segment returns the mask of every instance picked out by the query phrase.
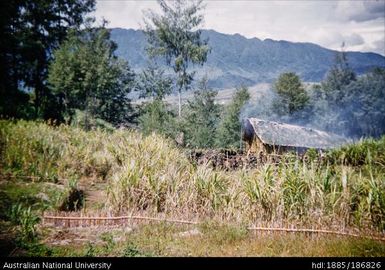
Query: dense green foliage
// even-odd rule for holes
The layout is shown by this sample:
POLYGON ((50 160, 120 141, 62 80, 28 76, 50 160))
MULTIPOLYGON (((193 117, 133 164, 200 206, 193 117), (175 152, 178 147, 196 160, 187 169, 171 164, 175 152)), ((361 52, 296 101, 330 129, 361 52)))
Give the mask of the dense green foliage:
POLYGON ((147 98, 148 100, 141 105, 138 119, 139 127, 144 134, 148 135, 154 132, 173 138, 176 137, 178 126, 178 121, 175 116, 174 112, 167 103, 163 101, 164 97, 172 92, 172 82, 171 78, 165 75, 163 70, 157 66, 155 62, 151 62, 147 68, 140 73, 136 80, 136 89, 139 93, 139 98, 147 98))
POLYGON ((240 147, 241 143, 241 123, 240 114, 242 108, 250 98, 250 95, 246 87, 243 86, 237 89, 231 102, 225 110, 224 114, 219 124, 217 132, 216 145, 219 147, 232 148, 236 149, 240 147))
POLYGON ((345 54, 342 51, 337 58, 336 64, 330 71, 328 75, 322 83, 313 87, 310 100, 309 121, 316 127, 354 138, 367 137, 379 137, 385 133, 385 120, 384 116, 385 92, 385 70, 380 68, 376 68, 364 75, 357 77, 349 67, 345 54))
POLYGON ((140 92, 140 98, 151 98, 154 100, 162 100, 167 95, 171 94, 172 90, 172 79, 169 77, 164 75, 164 70, 158 67, 155 63, 151 63, 148 67, 141 72, 138 77, 136 83, 136 90, 140 92))
POLYGON ((139 126, 142 132, 146 135, 148 135, 154 132, 165 135, 174 139, 177 126, 177 121, 174 111, 170 110, 168 104, 161 100, 156 99, 143 105, 142 110, 138 118, 139 126))
POLYGON ((385 69, 375 68, 370 73, 358 78, 358 80, 351 85, 350 96, 349 95, 350 103, 347 109, 352 110, 352 113, 357 120, 353 123, 356 125, 356 129, 351 131, 360 136, 366 136, 364 137, 372 136, 378 138, 385 133, 385 69))
POLYGON ((312 115, 322 127, 321 128, 326 130, 333 131, 337 133, 345 133, 347 136, 349 132, 346 128, 346 125, 349 125, 348 121, 350 121, 354 118, 353 112, 345 110, 349 102, 348 98, 351 94, 350 89, 350 84, 356 80, 356 76, 349 66, 347 57, 345 52, 341 51, 335 55, 335 63, 328 73, 325 79, 322 81, 320 86, 315 86, 312 101, 312 115), (345 124, 341 122, 347 121, 345 124))
POLYGON ((165 58, 168 65, 172 67, 177 77, 176 84, 179 95, 179 118, 181 115, 181 106, 180 95, 182 90, 186 90, 191 83, 193 79, 194 74, 188 71, 189 64, 203 64, 206 60, 209 49, 207 45, 207 41, 202 41, 200 37, 201 33, 199 29, 203 20, 203 15, 200 13, 202 9, 202 0, 195 1, 187 1, 177 0, 169 2, 162 0, 158 0, 162 14, 157 14, 153 12, 148 12, 146 20, 146 32, 149 44, 148 51, 150 56, 161 56, 165 58))
POLYGON ((216 129, 218 125, 220 114, 220 109, 219 105, 215 103, 215 97, 217 92, 207 87, 207 79, 203 79, 200 83, 197 90, 195 90, 193 99, 188 102, 185 109, 184 120, 185 142, 187 147, 204 148, 211 148, 214 146, 215 140, 216 129))
MULTIPOLYGON (((248 110, 246 114, 262 118, 308 126, 342 135, 350 138, 357 139, 364 137, 371 137, 380 138, 385 132, 385 105, 385 69, 381 68, 375 68, 363 75, 357 76, 349 66, 348 60, 345 51, 336 53, 335 62, 325 78, 320 84, 314 84, 305 91, 299 78, 293 73, 282 73, 273 87, 277 97, 272 98, 271 105, 265 105, 257 104, 252 108, 248 110)), ((261 102, 265 101, 269 104, 269 100, 261 100, 261 102)))
POLYGON ((130 110, 130 104, 127 95, 133 86, 133 74, 130 70, 126 62, 117 58, 114 54, 116 46, 109 38, 109 30, 102 28, 88 28, 82 31, 78 34, 71 32, 61 46, 54 54, 54 61, 50 64, 48 81, 53 93, 62 98, 63 112, 68 118, 68 122, 71 122, 76 109, 86 112, 85 122, 85 127, 89 126, 88 118, 99 118, 116 125, 123 124, 129 120, 130 110))
POLYGON ((35 1, 31 0, 23 1, 9 0, 11 1, 1 1, 0 12, 1 24, 0 35, 0 115, 8 117, 42 117, 46 119, 57 117, 54 103, 56 98, 49 90, 46 83, 48 64, 51 59, 53 50, 58 47, 67 34, 68 29, 81 27, 85 19, 85 15, 93 10, 95 5, 95 0, 69 0, 55 1, 47 0, 35 1))
POLYGON ((306 92, 298 75, 294 73, 290 72, 288 73, 282 73, 274 84, 273 89, 278 95, 277 99, 273 105, 274 111, 279 115, 291 115, 294 113, 304 109, 306 106, 309 98, 306 92))
POLYGON ((356 79, 356 75, 352 69, 350 68, 346 54, 343 50, 335 55, 335 60, 334 64, 327 74, 326 79, 322 83, 322 87, 326 93, 328 99, 333 101, 337 101, 342 98, 341 93, 343 93, 342 89, 356 79))

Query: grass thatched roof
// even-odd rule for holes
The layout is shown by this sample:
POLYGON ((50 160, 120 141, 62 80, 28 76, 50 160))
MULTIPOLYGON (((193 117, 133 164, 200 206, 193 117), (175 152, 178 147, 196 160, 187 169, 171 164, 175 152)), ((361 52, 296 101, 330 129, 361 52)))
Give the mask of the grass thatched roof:
POLYGON ((304 148, 308 148, 325 149, 332 148, 348 143, 347 139, 338 135, 310 128, 289 124, 263 120, 255 118, 247 118, 244 123, 244 139, 249 140, 256 136, 265 144, 280 146, 286 146, 304 148))

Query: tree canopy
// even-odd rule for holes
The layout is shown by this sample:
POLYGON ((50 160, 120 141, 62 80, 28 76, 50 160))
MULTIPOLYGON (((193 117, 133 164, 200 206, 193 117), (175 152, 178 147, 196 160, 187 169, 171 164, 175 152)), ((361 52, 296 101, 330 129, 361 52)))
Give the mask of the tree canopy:
POLYGON ((292 72, 282 73, 274 84, 273 88, 276 92, 278 94, 278 98, 275 102, 274 106, 275 112, 281 115, 291 115, 296 112, 302 110, 306 105, 309 99, 309 98, 306 92, 298 75, 292 72))
POLYGON ((385 71, 381 68, 376 68, 366 74, 358 77, 349 66, 345 51, 341 51, 336 54, 335 63, 321 84, 313 87, 311 98, 310 97, 312 110, 309 120, 315 127, 340 134, 351 138, 370 137, 379 137, 385 133, 385 122, 384 113, 385 95, 384 91, 385 87, 385 71))
POLYGON ((240 114, 242 108, 250 98, 249 92, 247 88, 242 86, 237 88, 235 93, 231 102, 226 109, 219 124, 217 131, 216 144, 219 147, 228 148, 232 148, 236 149, 240 147, 241 139, 241 123, 240 114))
POLYGON ((129 100, 127 95, 131 90, 133 86, 134 75, 125 61, 117 58, 114 54, 116 46, 109 38, 109 30, 103 27, 98 28, 87 28, 79 33, 72 31, 59 49, 54 52, 54 60, 49 68, 49 75, 48 80, 53 93, 62 97, 64 106, 64 113, 71 119, 76 108, 82 110, 94 117, 100 118, 115 125, 122 124, 129 120, 130 106, 129 100))
POLYGON ((34 117, 51 118, 54 111, 49 110, 53 97, 48 88, 46 82, 49 62, 53 52, 65 38, 69 28, 79 28, 84 22, 86 14, 94 10, 96 0, 62 0, 58 1, 44 0, 35 1, 31 0, 22 1, 16 0, 1 1, 0 12, 0 52, 0 106, 0 115, 11 117, 27 117, 32 111, 27 112, 25 108, 29 107, 30 92, 32 97, 34 117))
POLYGON ((185 121, 184 124, 186 146, 198 148, 210 148, 214 146, 215 138, 216 129, 219 121, 220 111, 219 105, 215 103, 215 99, 217 92, 207 87, 207 78, 204 78, 199 82, 198 89, 194 91, 194 95, 193 99, 188 101, 186 108, 186 112, 184 116, 185 121))
POLYGON ((146 27, 146 32, 149 44, 148 51, 149 55, 153 57, 158 56, 164 57, 167 64, 171 66, 176 76, 176 84, 179 95, 179 117, 181 114, 181 94, 182 90, 186 90, 193 80, 194 73, 188 70, 189 64, 202 64, 206 61, 209 48, 206 41, 201 40, 201 31, 198 29, 203 20, 203 15, 200 13, 203 8, 201 0, 186 1, 180 0, 170 1, 162 0, 158 0, 161 10, 161 14, 157 14, 151 11, 147 13, 145 21, 146 27))
POLYGON ((136 84, 136 89, 140 92, 139 98, 143 98, 150 97, 156 100, 163 100, 164 97, 172 92, 172 79, 164 74, 164 70, 162 69, 154 63, 150 63, 148 67, 139 74, 136 84))

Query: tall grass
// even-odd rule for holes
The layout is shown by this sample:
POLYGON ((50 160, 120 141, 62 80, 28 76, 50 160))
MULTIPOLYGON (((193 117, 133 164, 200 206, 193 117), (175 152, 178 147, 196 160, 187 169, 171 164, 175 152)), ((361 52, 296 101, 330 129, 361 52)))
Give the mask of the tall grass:
POLYGON ((105 179, 110 171, 111 165, 115 162, 106 150, 108 142, 108 134, 104 132, 94 131, 86 132, 80 129, 66 126, 62 126, 55 128, 43 123, 20 121, 16 123, 5 121, 0 121, 0 127, 1 163, 4 170, 16 174, 33 176, 41 180, 56 182, 61 179, 79 178, 83 176, 89 177, 94 176, 101 179, 105 179))
POLYGON ((361 140, 353 144, 341 147, 341 148, 327 152, 326 161, 333 163, 349 165, 356 166, 369 165, 373 165, 381 167, 383 169, 385 169, 385 136, 384 136, 378 140, 372 139, 372 138, 361 140))
POLYGON ((52 127, 42 123, 20 121, 16 122, 0 121, 1 163, 4 170, 11 172, 38 176, 43 180, 56 181, 63 178, 70 179, 78 178, 84 180, 93 179, 108 182, 105 210, 115 214, 136 211, 145 211, 149 214, 158 214, 191 219, 205 219, 238 223, 274 226, 301 225, 316 227, 334 227, 338 228, 355 227, 367 230, 385 230, 385 180, 384 157, 385 137, 378 141, 369 140, 329 152, 324 162, 304 162, 288 154, 280 164, 267 163, 256 169, 242 169, 230 172, 217 171, 205 166, 196 166, 191 163, 183 152, 166 139, 154 134, 146 136, 134 131, 118 130, 111 132, 97 130, 86 132, 80 129, 64 126, 52 127))

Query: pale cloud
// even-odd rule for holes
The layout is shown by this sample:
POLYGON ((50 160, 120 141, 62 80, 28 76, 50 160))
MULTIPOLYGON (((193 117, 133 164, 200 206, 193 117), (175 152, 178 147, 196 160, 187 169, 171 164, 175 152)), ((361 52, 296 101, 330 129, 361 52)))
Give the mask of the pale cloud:
POLYGON ((364 44, 364 40, 361 35, 354 33, 353 33, 349 35, 344 37, 344 41, 350 46, 355 46, 364 44))
POLYGON ((385 11, 385 2, 380 0, 376 1, 372 0, 365 1, 340 1, 337 6, 336 15, 343 20, 351 21, 349 20, 360 22, 374 20, 378 18, 383 18, 385 11))
POLYGON ((369 46, 369 51, 371 51, 379 53, 383 55, 385 55, 385 48, 384 46, 385 42, 385 38, 383 35, 380 39, 373 42, 372 41, 370 48, 369 46))
MULTIPOLYGON (((206 2, 204 29, 213 29, 219 32, 231 34, 239 33, 249 38, 256 37, 262 39, 270 38, 277 40, 286 40, 296 42, 312 42, 331 49, 339 49, 344 41, 348 50, 377 52, 385 55, 383 42, 385 34, 385 0, 344 1, 303 1, 288 0, 274 1, 228 1, 212 0, 206 2)), ((126 1, 122 0, 116 1, 107 1, 97 0, 96 18, 103 17, 111 22, 108 26, 138 29, 143 22, 143 11, 147 9, 159 10, 156 1, 126 1)))

